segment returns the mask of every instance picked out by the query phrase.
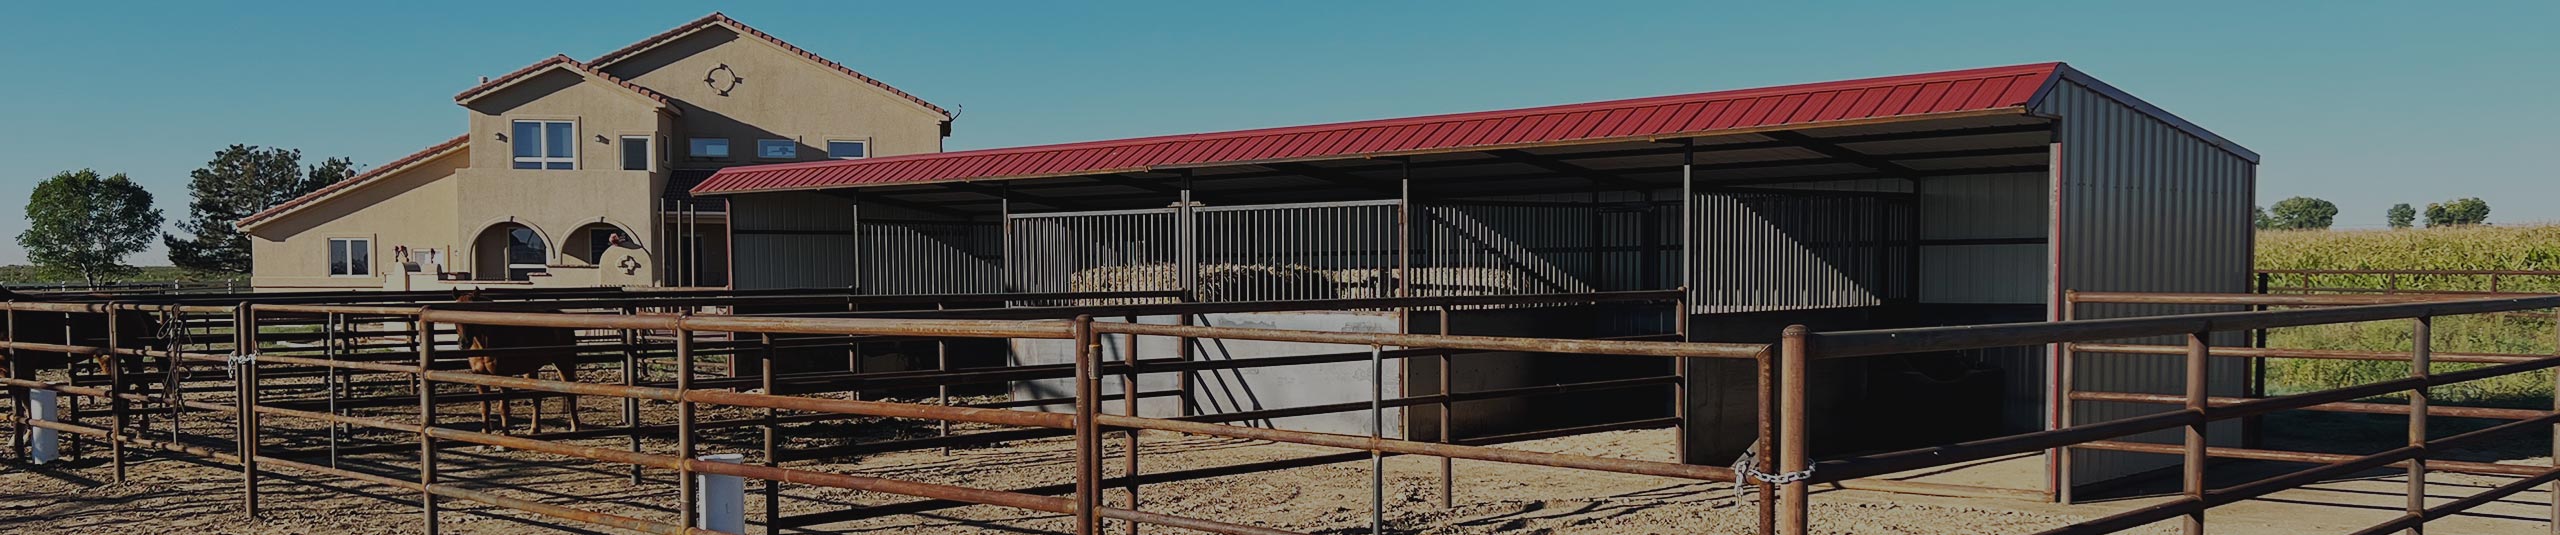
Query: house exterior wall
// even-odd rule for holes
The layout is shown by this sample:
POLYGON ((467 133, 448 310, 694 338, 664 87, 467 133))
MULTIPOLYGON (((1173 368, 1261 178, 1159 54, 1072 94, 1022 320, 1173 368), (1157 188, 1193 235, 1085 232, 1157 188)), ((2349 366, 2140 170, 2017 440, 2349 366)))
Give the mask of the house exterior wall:
MULTIPOLYGON (((524 224, 545 238, 547 274, 528 281, 536 285, 564 284, 587 286, 603 285, 603 270, 567 255, 576 230, 594 223, 610 224, 625 231, 644 250, 654 250, 659 236, 655 222, 656 199, 665 179, 664 170, 623 170, 619 141, 623 135, 657 136, 665 123, 651 104, 624 88, 557 69, 467 103, 472 140, 484 149, 474 152, 471 167, 455 173, 454 234, 460 241, 448 269, 475 271, 474 278, 498 278, 483 272, 495 261, 474 245, 493 227, 506 223, 524 224), (512 122, 520 120, 572 120, 576 169, 512 169, 515 145, 534 141, 512 139, 512 122)), ((653 279, 659 268, 648 254, 639 256, 646 265, 634 271, 653 279)))
MULTIPOLYGON (((2255 175, 2255 162, 2141 110, 2148 106, 2085 78, 2067 76, 2040 105, 2039 113, 2060 117, 2053 175, 2054 223, 2060 230, 2048 253, 2060 276, 2053 291, 2113 291, 2246 293, 2249 289, 2253 233, 2250 218, 2255 175)), ((2070 384, 2076 389, 2168 394, 2184 393, 2183 363, 2175 357, 2076 354, 2070 384)), ((2074 450, 2070 460, 2072 484, 2089 484, 2176 465, 2176 456, 2074 450)), ((2175 409, 2171 406, 2083 402, 2072 404, 2068 424, 2095 423, 2175 409)), ((2227 311, 2234 307, 2135 305, 2082 305, 2074 316, 2083 319, 2227 311)), ((2211 396, 2241 395, 2248 367, 2243 359, 2215 359, 2209 371, 2211 396)), ((2217 446, 2238 445, 2238 421, 2225 421, 2208 427, 2208 442, 2217 446)), ((2131 440, 2176 443, 2180 432, 2174 430, 2131 437, 2131 440)), ((2219 333, 2213 337, 2217 345, 2242 345, 2244 333, 2219 333)), ((2182 337, 2157 337, 2132 342, 2183 344, 2182 337)))
POLYGON ((267 221, 249 231, 252 256, 251 285, 263 289, 362 289, 390 287, 402 276, 392 254, 396 247, 445 250, 463 242, 453 233, 457 192, 451 177, 468 162, 471 150, 466 148, 451 154, 419 163, 405 170, 339 194, 335 199, 267 221), (329 276, 327 245, 331 238, 369 238, 372 244, 373 274, 366 276, 329 276))
MULTIPOLYGON (((445 286, 596 286, 675 285, 672 261, 700 262, 700 281, 726 281, 732 264, 731 234, 724 213, 703 213, 677 224, 661 209, 671 170, 825 158, 829 140, 864 140, 872 157, 940 151, 944 116, 938 110, 765 39, 741 33, 724 20, 701 24, 683 35, 595 68, 666 97, 665 107, 632 89, 561 66, 529 74, 464 101, 470 149, 253 223, 253 283, 262 288, 421 289, 445 286), (440 251, 446 271, 470 271, 475 279, 503 279, 479 267, 504 260, 480 258, 474 246, 492 226, 523 223, 546 239, 546 274, 527 281, 439 281, 433 270, 413 276, 327 277, 327 242, 332 237, 372 237, 378 273, 391 271, 394 247, 440 251), (575 170, 513 170, 513 120, 566 120, 574 123, 575 170), (587 258, 589 241, 582 229, 601 225, 617 227, 633 240, 630 247, 609 248, 601 258, 587 258), (685 154, 689 137, 729 138, 732 157, 694 160, 685 154), (652 152, 649 170, 623 170, 623 137, 649 138, 652 152), (799 145, 794 159, 755 158, 758 139, 791 139, 799 145), (721 66, 742 79, 724 95, 703 82, 706 72, 721 66), (676 229, 693 229, 698 239, 679 240, 676 229)), ((851 254, 855 247, 833 247, 824 237, 749 235, 736 239, 743 251, 772 251, 737 264, 741 270, 769 270, 813 259, 808 255, 851 254)), ((847 286, 853 284, 797 277, 792 285, 847 286)), ((850 266, 850 256, 838 262, 820 261, 821 266, 850 266)))
POLYGON ((662 93, 684 108, 679 135, 673 140, 681 165, 691 168, 825 159, 828 140, 868 140, 873 157, 941 151, 940 113, 754 37, 741 35, 725 27, 712 26, 603 67, 606 72, 662 93), (691 137, 729 138, 732 157, 722 159, 701 158, 685 153, 691 137), (799 145, 795 159, 756 158, 755 144, 758 139, 793 139, 799 145), (732 74, 741 79, 724 95, 704 78, 725 79, 732 74), (711 71, 725 65, 728 72, 713 76, 711 71))

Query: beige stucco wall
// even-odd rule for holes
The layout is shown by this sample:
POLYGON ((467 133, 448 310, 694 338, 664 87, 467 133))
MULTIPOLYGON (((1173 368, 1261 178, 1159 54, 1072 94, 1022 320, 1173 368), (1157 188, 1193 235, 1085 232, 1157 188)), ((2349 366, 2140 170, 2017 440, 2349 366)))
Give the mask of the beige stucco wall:
POLYGON ((695 168, 790 161, 755 158, 755 144, 758 139, 791 139, 799 142, 798 160, 823 160, 828 140, 869 140, 873 157, 941 151, 940 115, 924 106, 753 37, 743 37, 724 27, 713 26, 602 68, 607 72, 666 95, 684 108, 675 144, 682 167, 695 168), (730 139, 732 157, 725 159, 695 159, 682 154, 690 137, 717 137, 730 139), (724 97, 703 81, 709 71, 724 64, 743 79, 724 97))
POLYGON ((252 285, 263 288, 384 288, 386 275, 398 272, 392 253, 395 247, 442 249, 457 242, 452 232, 456 194, 455 182, 445 179, 461 168, 473 152, 467 147, 445 156, 417 163, 410 168, 342 192, 326 201, 271 219, 249 229, 253 262, 252 285), (372 238, 373 275, 357 277, 329 276, 326 249, 329 238, 372 238))
MULTIPOLYGON (((665 115, 624 87, 557 69, 467 103, 471 134, 477 147, 469 168, 455 173, 454 235, 466 244, 479 242, 491 229, 505 223, 524 224, 544 237, 550 274, 535 281, 590 285, 602 284, 600 270, 568 254, 575 230, 594 224, 609 224, 624 230, 642 250, 653 248, 658 241, 653 215, 666 172, 622 170, 620 138, 627 135, 657 137, 668 125, 665 115), (577 170, 513 169, 513 151, 512 122, 529 119, 574 121, 577 170)), ((495 274, 484 273, 480 248, 465 246, 448 269, 473 271, 476 278, 496 278, 495 274)), ((657 269, 653 261, 633 274, 654 280, 657 269)))
MULTIPOLYGON (((674 243, 657 213, 670 168, 698 169, 787 161, 755 158, 758 139, 792 139, 800 144, 797 160, 822 160, 829 140, 867 140, 873 157, 940 151, 943 116, 927 107, 766 42, 715 25, 604 67, 605 71, 665 95, 679 113, 669 113, 629 89, 561 68, 535 74, 465 102, 470 149, 432 160, 252 227, 253 283, 262 289, 433 289, 480 286, 609 286, 670 284, 664 264, 674 243), (433 272, 401 277, 391 251, 397 246, 444 251, 443 268, 484 277, 474 245, 489 229, 504 223, 524 224, 545 237, 549 275, 529 281, 436 281, 433 272), (574 121, 577 170, 513 170, 512 121, 521 119, 574 121), (326 246, 331 237, 372 237, 375 276, 328 277, 326 246), (600 223, 621 228, 635 243, 589 262, 582 229, 600 223), (622 171, 621 137, 645 135, 656 141, 650 171, 622 171), (684 154, 689 136, 729 138, 733 156, 723 159, 689 160, 684 154), (745 80, 724 97, 702 82, 705 72, 724 64, 745 80)), ((718 222, 703 223, 705 274, 726 280, 728 239, 718 222)))

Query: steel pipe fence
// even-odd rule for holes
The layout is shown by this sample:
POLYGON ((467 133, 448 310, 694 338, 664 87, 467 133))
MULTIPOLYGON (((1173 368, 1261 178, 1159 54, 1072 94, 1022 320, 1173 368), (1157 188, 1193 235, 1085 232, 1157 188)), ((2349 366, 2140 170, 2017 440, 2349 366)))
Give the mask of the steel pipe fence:
MULTIPOLYGON (((2438 373, 2428 329, 2436 317, 2560 308, 2560 296, 2472 299, 2380 300, 2365 296, 2285 296, 2189 294, 2075 293, 2071 303, 2112 303, 2329 306, 2325 308, 2266 310, 1980 326, 1824 332, 1793 326, 1784 331, 1779 348, 1779 464, 1782 510, 1777 533, 1802 534, 1812 530, 1808 489, 1814 485, 2040 451, 2059 457, 2072 448, 2181 455, 2181 498, 2043 532, 2047 534, 2112 533, 2168 520, 2180 520, 2185 533, 2203 533, 2208 509, 2388 465, 2405 467, 2409 503, 2401 517, 2363 531, 2377 533, 2408 529, 2559 478, 2560 467, 2517 469, 2429 459, 2430 455, 2498 435, 2540 429, 2560 437, 2560 404, 2551 411, 2522 411, 2431 406, 2426 393, 2429 387, 2560 368, 2560 355, 2467 355, 2464 361, 2485 363, 2485 367, 2438 373), (2065 348, 2064 363, 2083 351, 2184 357, 2185 395, 2076 390, 2066 380, 2048 410, 2062 411, 2072 400, 2173 404, 2180 409, 2102 422, 2072 422, 2049 430, 1918 449, 1823 460, 1812 459, 1807 446, 1809 361, 1904 353, 2050 344, 2065 348), (2359 456, 2207 446, 2206 424, 2284 410, 2316 410, 2404 415, 2409 420, 2407 446, 2359 456), (2206 393, 2209 359, 2280 357, 2404 360, 2412 366, 2407 378, 2287 396, 2218 399, 2206 393), (2214 347, 2211 333, 2386 320, 2412 321, 2414 350, 2405 354, 2214 347), (2458 471, 2526 476, 2521 480, 2454 503, 2427 507, 2424 476, 2431 471, 2458 471), (2204 481, 2206 462, 2214 456, 2314 463, 2319 466, 2228 487, 2209 488, 2204 481), (2428 415, 2511 419, 2497 426, 2441 438, 2428 436, 2428 415), (2128 442, 2122 437, 2164 430, 2184 430, 2182 445, 2128 442), (2185 346, 2126 344, 2114 340, 2165 335, 2184 336, 2185 346), (2407 395, 2407 403, 2396 406, 2355 400, 2394 393, 2407 395)), ((2051 485, 2069 485, 2067 462, 2051 485)), ((2555 498, 2553 520, 2560 523, 2560 498, 2555 498)))

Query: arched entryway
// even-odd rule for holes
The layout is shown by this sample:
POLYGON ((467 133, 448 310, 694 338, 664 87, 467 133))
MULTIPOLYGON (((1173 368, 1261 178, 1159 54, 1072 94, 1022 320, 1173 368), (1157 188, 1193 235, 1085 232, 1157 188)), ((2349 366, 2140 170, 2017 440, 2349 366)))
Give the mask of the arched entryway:
POLYGON ((519 223, 508 222, 494 225, 484 230, 474 242, 475 278, 481 280, 499 280, 524 281, 535 275, 547 272, 549 249, 543 236, 533 228, 519 223))
POLYGON ((561 253, 566 264, 606 267, 606 260, 613 256, 612 251, 617 248, 636 249, 640 246, 627 231, 611 223, 597 222, 581 226, 562 238, 561 253))

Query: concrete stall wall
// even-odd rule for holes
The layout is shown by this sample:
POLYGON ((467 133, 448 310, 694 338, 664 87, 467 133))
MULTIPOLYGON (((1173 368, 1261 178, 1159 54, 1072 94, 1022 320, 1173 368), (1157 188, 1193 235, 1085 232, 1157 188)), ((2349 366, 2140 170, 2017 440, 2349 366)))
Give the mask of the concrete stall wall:
MULTIPOLYGON (((2243 293, 2249 291, 2253 233, 2249 214, 2254 190, 2254 156, 2239 155, 2225 142, 2144 112, 2150 106, 2083 76, 2068 76, 2044 100, 2039 112, 2061 117, 2054 179, 2059 235, 2050 253, 2061 274, 2056 290, 2243 293)), ((2074 388, 2176 395, 2185 391, 2181 360, 2152 356, 2082 354, 2075 360, 2074 388)), ((2176 465, 2175 456, 2077 450, 2072 457, 2072 484, 2089 484, 2176 465)), ((2076 315, 2084 319, 2227 311, 2233 307, 2130 305, 2086 305, 2076 315)), ((2076 403, 2070 424, 2085 424, 2172 410, 2166 405, 2076 403)), ((2211 371, 2211 396, 2242 395, 2248 365, 2243 359, 2215 359, 2211 371)), ((2238 445, 2238 421, 2225 421, 2208 428, 2209 443, 2220 446, 2238 445)), ((2173 430, 2143 435, 2136 440, 2176 443, 2181 433, 2173 430)), ((2215 344, 2242 345, 2244 333, 2215 334, 2215 344)), ((2181 337, 2156 337, 2135 343, 2183 344, 2181 337)))
MULTIPOLYGON (((1403 397, 1402 369, 1395 361, 1386 362, 1383 377, 1374 377, 1368 361, 1200 372, 1195 380, 1194 403, 1204 414, 1285 408, 1369 400, 1373 378, 1381 381, 1383 398, 1403 397)), ((1200 323, 1208 326, 1343 332, 1397 332, 1396 317, 1390 313, 1339 312, 1204 314, 1200 323)), ((1195 347, 1194 359, 1212 361, 1368 351, 1368 346, 1237 340, 1201 340, 1195 347)), ((1371 429, 1371 417, 1367 410, 1240 423, 1306 431, 1367 435, 1371 429)), ((1071 340, 1013 339, 1006 365, 1017 366, 1072 363, 1074 344, 1071 340)), ((1072 398, 1075 389, 1071 378, 1013 382, 1013 399, 1072 398)), ((1177 339, 1165 337, 1138 337, 1139 359, 1178 357, 1177 339)), ((1181 398, 1168 396, 1141 399, 1140 415, 1154 417, 1181 416, 1181 398)), ((1178 390, 1180 380, 1174 373, 1142 376, 1137 386, 1141 393, 1178 390)), ((1123 359, 1129 340, 1106 335, 1099 340, 1104 359, 1123 359)), ((1385 436, 1403 436, 1402 409, 1387 409, 1385 436)), ((1104 378, 1103 395, 1119 394, 1126 386, 1115 376, 1104 378)), ((1171 316, 1138 317, 1142 324, 1173 324, 1178 320, 1171 316)), ((1057 412, 1070 411, 1071 403, 1026 408, 1057 412)), ((1122 402, 1110 401, 1106 406, 1116 413, 1122 402)))

